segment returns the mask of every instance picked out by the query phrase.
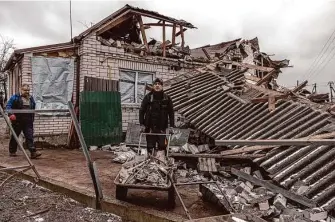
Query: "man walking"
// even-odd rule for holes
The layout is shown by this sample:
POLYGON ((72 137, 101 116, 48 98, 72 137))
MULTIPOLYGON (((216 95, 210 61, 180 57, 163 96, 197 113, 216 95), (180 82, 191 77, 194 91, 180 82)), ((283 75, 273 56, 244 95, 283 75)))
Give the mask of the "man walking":
MULTIPOLYGON (((8 113, 9 119, 11 120, 13 128, 18 137, 22 131, 25 137, 28 148, 31 154, 31 158, 34 159, 42 155, 38 152, 37 152, 35 146, 34 148, 33 127, 34 117, 34 113, 8 113)), ((6 106, 7 110, 15 109, 34 110, 36 105, 34 100, 32 96, 28 93, 30 92, 30 88, 28 84, 23 84, 21 88, 21 92, 14 95, 10 98, 6 106)), ((12 134, 9 145, 9 152, 12 157, 16 156, 17 146, 17 142, 12 134)))
MULTIPOLYGON (((165 134, 169 124, 172 129, 175 125, 174 124, 174 115, 173 104, 171 99, 163 90, 163 81, 157 77, 153 83, 153 90, 145 96, 142 102, 141 107, 139 113, 139 119, 141 127, 141 131, 147 133, 156 133, 165 134)), ((149 153, 156 148, 156 142, 158 145, 158 150, 156 155, 160 160, 165 161, 167 141, 165 135, 146 135, 147 147, 149 153)))

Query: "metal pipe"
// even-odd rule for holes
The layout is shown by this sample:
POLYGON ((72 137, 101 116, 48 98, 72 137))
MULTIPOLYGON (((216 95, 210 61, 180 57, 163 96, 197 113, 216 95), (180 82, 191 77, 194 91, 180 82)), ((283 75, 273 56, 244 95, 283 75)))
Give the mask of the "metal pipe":
POLYGON ((23 114, 32 113, 52 113, 56 112, 69 113, 69 111, 67 108, 66 110, 62 109, 50 109, 42 110, 22 109, 12 109, 8 110, 5 110, 6 113, 25 113, 23 114))
POLYGON ((12 135, 16 141, 19 147, 24 154, 24 155, 32 169, 36 175, 37 179, 35 180, 39 180, 40 178, 40 176, 36 169, 34 165, 31 161, 29 157, 21 143, 13 128, 11 123, 7 115, 5 115, 5 114, 1 106, 0 105, 0 110, 1 114, 4 118, 6 122, 12 133, 12 135))

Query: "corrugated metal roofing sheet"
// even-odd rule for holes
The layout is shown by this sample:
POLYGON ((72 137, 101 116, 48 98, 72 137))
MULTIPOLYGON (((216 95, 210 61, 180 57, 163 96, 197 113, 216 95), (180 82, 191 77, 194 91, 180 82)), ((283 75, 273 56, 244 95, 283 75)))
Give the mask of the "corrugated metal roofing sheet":
MULTIPOLYGON (((181 80, 173 84, 167 90, 174 103, 175 109, 184 116, 198 129, 215 139, 282 139, 299 138, 317 134, 323 131, 329 126, 333 124, 333 119, 329 113, 314 108, 308 104, 298 102, 281 100, 277 102, 275 111, 269 112, 267 103, 251 103, 247 101, 263 94, 255 89, 248 89, 239 97, 225 90, 228 84, 233 78, 233 72, 224 78, 212 72, 201 73, 194 73, 186 79, 181 80)), ((296 191, 296 183, 304 183, 310 188, 303 194, 329 210, 335 208, 335 173, 334 169, 335 163, 334 158, 335 150, 334 146, 317 146, 293 147, 282 147, 269 151, 266 156, 255 160, 255 162, 265 169, 270 174, 272 178, 286 188, 296 191)))

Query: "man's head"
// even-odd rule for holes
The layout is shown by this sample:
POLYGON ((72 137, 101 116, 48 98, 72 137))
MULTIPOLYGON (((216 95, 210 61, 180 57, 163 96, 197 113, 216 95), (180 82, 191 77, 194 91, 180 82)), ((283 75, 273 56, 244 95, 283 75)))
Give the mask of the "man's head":
POLYGON ((22 84, 21 90, 21 94, 22 96, 27 98, 28 97, 29 97, 30 88, 28 84, 22 84))
POLYGON ((159 92, 163 90, 163 81, 160 79, 158 78, 157 77, 153 83, 153 90, 157 92, 159 92))

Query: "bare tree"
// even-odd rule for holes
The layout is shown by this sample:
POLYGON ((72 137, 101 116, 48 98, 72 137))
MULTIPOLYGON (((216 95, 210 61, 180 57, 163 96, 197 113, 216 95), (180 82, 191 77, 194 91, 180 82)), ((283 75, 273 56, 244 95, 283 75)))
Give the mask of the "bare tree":
POLYGON ((87 28, 87 29, 92 27, 94 24, 93 22, 89 22, 91 23, 89 24, 88 25, 86 21, 82 22, 83 21, 76 21, 81 24, 86 28, 87 28))
POLYGON ((4 37, 0 34, 0 89, 3 88, 5 96, 5 102, 7 99, 7 84, 6 86, 7 80, 7 75, 4 71, 4 69, 11 55, 15 48, 14 47, 14 41, 13 39, 9 39, 4 37))

